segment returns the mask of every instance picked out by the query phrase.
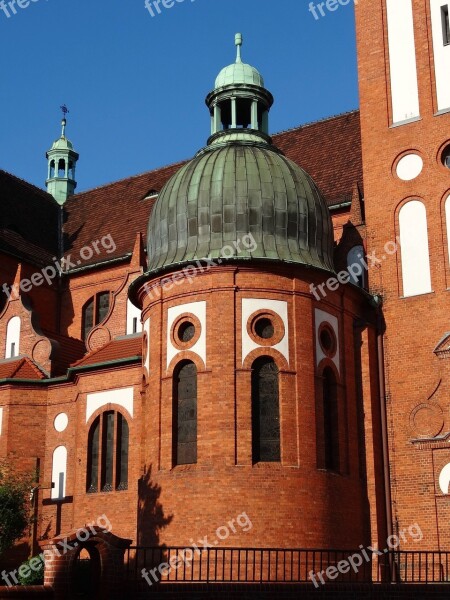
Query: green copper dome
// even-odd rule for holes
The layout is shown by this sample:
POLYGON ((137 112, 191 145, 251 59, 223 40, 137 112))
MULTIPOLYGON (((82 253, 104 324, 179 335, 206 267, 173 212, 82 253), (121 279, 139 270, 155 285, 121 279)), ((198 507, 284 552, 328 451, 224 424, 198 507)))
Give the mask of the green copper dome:
POLYGON ((215 81, 215 89, 230 85, 243 84, 255 85, 264 88, 264 81, 262 76, 257 69, 248 64, 242 62, 240 50, 243 42, 242 34, 236 34, 237 58, 235 63, 222 69, 215 81))
POLYGON ((249 71, 240 60, 241 35, 237 34, 238 59, 231 72, 222 71, 216 83, 217 87, 205 98, 211 117, 211 134, 207 146, 177 172, 163 187, 154 206, 149 220, 147 245, 149 273, 190 263, 210 257, 215 259, 281 261, 300 264, 333 271, 333 233, 330 215, 324 200, 310 176, 299 166, 287 158, 273 145, 268 133, 269 128, 268 117, 274 98, 262 85, 262 78, 256 70, 249 71), (257 244, 243 244, 250 234, 257 244))
POLYGON ((194 261, 205 257, 220 258, 224 246, 229 246, 251 233, 258 245, 252 253, 238 245, 233 252, 233 259, 265 259, 294 262, 333 271, 333 236, 330 216, 325 203, 313 181, 307 173, 268 144, 252 144, 228 143, 222 147, 205 149, 172 177, 162 190, 152 212, 148 229, 148 270, 152 271, 194 261))

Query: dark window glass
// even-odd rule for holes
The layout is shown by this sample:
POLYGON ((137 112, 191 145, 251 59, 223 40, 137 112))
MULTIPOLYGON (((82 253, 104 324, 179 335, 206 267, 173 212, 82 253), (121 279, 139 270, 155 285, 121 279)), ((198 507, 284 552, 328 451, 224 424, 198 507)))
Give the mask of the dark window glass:
POLYGON ((280 440, 279 388, 279 374, 278 369, 273 359, 266 357, 261 357, 254 362, 252 372, 252 434, 253 462, 277 462, 281 461, 280 440))
POLYGON ((116 489, 120 490, 124 490, 128 488, 128 458, 129 436, 129 431, 128 424, 125 418, 120 413, 116 416, 118 417, 117 426, 116 460, 116 489))
POLYGON ((108 412, 103 414, 103 429, 102 452, 102 491, 112 491, 113 477, 113 467, 114 445, 114 412, 108 412))
POLYGON ((271 339, 274 335, 274 327, 272 321, 268 318, 261 318, 256 321, 255 326, 255 331, 258 336, 263 339, 271 339))
POLYGON ((108 314, 110 303, 110 292, 103 292, 98 294, 88 302, 85 305, 83 309, 83 339, 85 340, 93 327, 101 323, 108 314))
POLYGON ((97 314, 96 325, 102 322, 106 316, 109 310, 110 295, 108 291, 107 293, 102 293, 97 296, 97 314))
POLYGON ((191 464, 197 463, 197 370, 194 363, 190 362, 183 364, 175 374, 174 381, 174 465, 191 464))
POLYGON ((190 322, 183 322, 179 328, 179 329, 178 333, 180 341, 184 342, 185 343, 189 342, 194 338, 195 334, 195 326, 190 322))
POLYGON ((443 41, 444 45, 450 45, 450 29, 449 8, 447 4, 441 7, 442 26, 443 30, 443 41))
POLYGON ((323 397, 324 449, 324 465, 326 469, 337 471, 339 470, 339 439, 338 416, 337 384, 336 379, 331 369, 326 368, 323 373, 323 397))
POLYGON ((86 485, 88 493, 98 492, 99 457, 99 445, 100 423, 100 417, 97 417, 90 429, 88 441, 88 455, 87 478, 87 485, 86 485))
POLYGON ((84 306, 83 313, 83 339, 86 339, 89 333, 95 324, 93 319, 94 315, 94 299, 92 299, 84 306))

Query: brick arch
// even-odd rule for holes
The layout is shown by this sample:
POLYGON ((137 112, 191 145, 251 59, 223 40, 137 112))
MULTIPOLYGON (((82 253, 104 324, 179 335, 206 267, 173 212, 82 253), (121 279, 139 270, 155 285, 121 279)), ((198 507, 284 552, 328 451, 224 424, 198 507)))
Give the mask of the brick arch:
POLYGON ((61 535, 49 540, 39 542, 45 557, 44 584, 51 587, 54 593, 53 600, 69 600, 76 597, 72 586, 74 571, 78 557, 81 551, 86 548, 91 556, 95 555, 99 563, 99 573, 98 592, 95 596, 96 600, 118 600, 122 598, 124 577, 124 552, 131 544, 131 540, 117 537, 109 531, 97 525, 90 524, 84 526, 65 535, 61 535))
POLYGON ((169 365, 166 373, 166 377, 173 377, 174 373, 176 369, 179 364, 185 361, 189 361, 194 363, 197 368, 197 372, 200 373, 206 371, 206 366, 201 358, 197 353, 187 350, 183 351, 180 351, 172 360, 169 365))
POLYGON ((280 372, 290 370, 289 364, 284 356, 277 350, 273 348, 267 346, 254 349, 251 353, 247 355, 242 368, 244 370, 251 370, 252 366, 256 359, 266 356, 274 360, 280 372))

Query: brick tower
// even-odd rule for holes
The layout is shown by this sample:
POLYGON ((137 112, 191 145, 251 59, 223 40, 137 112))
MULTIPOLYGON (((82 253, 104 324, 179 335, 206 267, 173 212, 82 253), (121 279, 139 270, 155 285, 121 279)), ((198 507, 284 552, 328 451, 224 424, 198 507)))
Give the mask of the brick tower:
POLYGON ((396 533, 418 522, 424 533, 423 547, 448 548, 450 543, 450 398, 449 342, 450 286, 450 45, 449 4, 447 0, 379 0, 359 2, 356 9, 363 157, 368 253, 377 259, 369 275, 370 291, 383 297, 385 392, 387 409, 393 529, 396 533))
MULTIPOLYGON (((144 329, 144 453, 152 467, 152 481, 161 491, 160 501, 174 518, 161 534, 162 543, 183 545, 222 526, 244 510, 254 524, 251 532, 240 531, 230 540, 215 543, 262 547, 353 547, 370 540, 369 515, 365 474, 361 395, 357 383, 364 367, 367 389, 376 387, 372 312, 367 295, 356 285, 336 286, 322 299, 313 295, 311 284, 320 285, 334 274, 332 224, 325 202, 310 176, 276 148, 268 134, 269 112, 273 99, 258 71, 240 59, 241 35, 236 36, 237 62, 222 70, 206 100, 211 115, 212 131, 206 147, 170 179, 158 196, 148 224, 148 271, 131 285, 131 298, 142 310, 144 329), (367 324, 362 352, 358 325, 367 324)), ((145 526, 140 533, 145 543, 145 526)))

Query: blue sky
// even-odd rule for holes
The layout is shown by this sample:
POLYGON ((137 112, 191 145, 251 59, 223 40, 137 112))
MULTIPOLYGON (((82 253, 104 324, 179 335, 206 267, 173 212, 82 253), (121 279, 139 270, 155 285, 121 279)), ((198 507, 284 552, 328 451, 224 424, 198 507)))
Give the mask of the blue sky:
POLYGON ((0 10, 0 42, 3 56, 0 89, 0 167, 43 188, 46 175, 45 152, 60 133, 60 105, 66 103, 69 109, 67 134, 80 154, 77 176, 79 191, 189 158, 204 145, 209 134, 210 122, 204 100, 221 68, 235 60, 234 34, 239 31, 244 35, 243 60, 259 68, 276 100, 269 119, 272 133, 356 108, 358 99, 353 5, 343 6, 316 21, 308 9, 309 0, 180 0, 154 17, 144 8, 144 0, 35 0, 9 18, 0 10))

